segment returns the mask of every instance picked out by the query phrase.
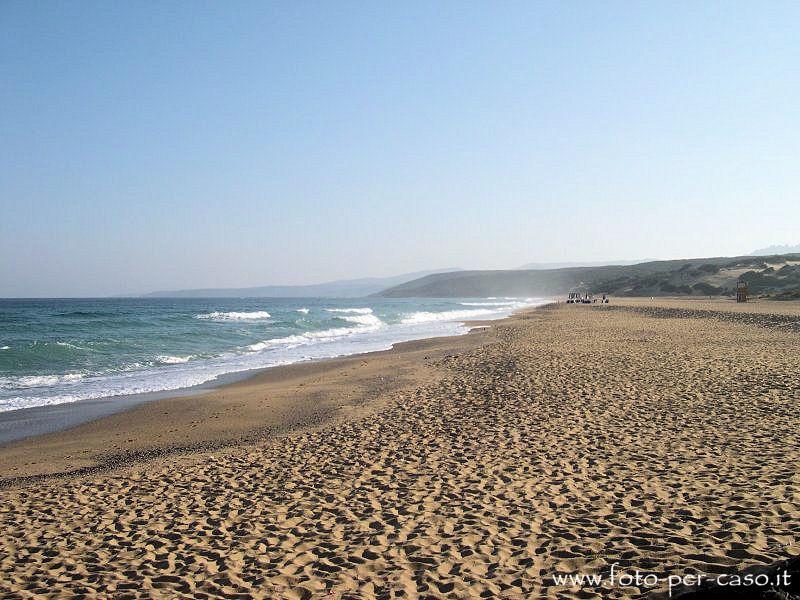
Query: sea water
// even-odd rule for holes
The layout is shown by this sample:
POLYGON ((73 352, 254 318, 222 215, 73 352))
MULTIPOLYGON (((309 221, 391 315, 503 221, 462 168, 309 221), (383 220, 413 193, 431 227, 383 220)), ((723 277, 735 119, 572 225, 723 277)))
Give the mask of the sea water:
POLYGON ((520 308, 541 303, 537 298, 431 299, 337 299, 315 298, 279 299, 42 299, 0 300, 0 411, 100 398, 176 390, 214 381, 224 375, 285 364, 387 349, 397 342, 466 333, 465 320, 499 319, 520 308))

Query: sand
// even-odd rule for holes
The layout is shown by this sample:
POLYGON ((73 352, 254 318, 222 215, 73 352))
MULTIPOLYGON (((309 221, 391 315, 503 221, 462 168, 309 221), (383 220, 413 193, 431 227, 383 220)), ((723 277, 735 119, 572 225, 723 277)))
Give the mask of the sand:
POLYGON ((754 303, 741 307, 726 301, 626 300, 608 306, 560 305, 528 312, 466 336, 422 343, 406 350, 305 367, 311 371, 263 376, 198 398, 200 414, 186 413, 193 399, 160 401, 90 424, 86 439, 74 432, 42 437, 39 456, 35 439, 0 450, 7 488, 0 492, 0 593, 13 597, 86 597, 431 598, 645 597, 651 588, 602 584, 585 587, 556 585, 553 574, 608 573, 610 566, 665 576, 695 571, 714 574, 800 555, 800 366, 797 303, 754 303), (8 482, 8 477, 56 472, 78 467, 85 474, 8 482), (99 443, 115 434, 114 426, 126 431, 108 459, 99 443), (79 463, 63 454, 80 455, 82 444, 89 450, 79 463), (163 406, 178 411, 159 418, 163 406))

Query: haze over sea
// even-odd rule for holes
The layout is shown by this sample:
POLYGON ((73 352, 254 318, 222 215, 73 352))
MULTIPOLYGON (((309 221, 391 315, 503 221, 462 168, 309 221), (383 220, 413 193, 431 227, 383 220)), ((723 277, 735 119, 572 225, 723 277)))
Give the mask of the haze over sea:
POLYGON ((300 298, 296 299, 34 299, 0 300, 0 411, 108 397, 181 389, 205 383, 227 374, 298 362, 386 349, 396 342, 466 333, 464 320, 501 318, 520 308, 541 303, 536 298, 440 299, 346 299, 300 298))

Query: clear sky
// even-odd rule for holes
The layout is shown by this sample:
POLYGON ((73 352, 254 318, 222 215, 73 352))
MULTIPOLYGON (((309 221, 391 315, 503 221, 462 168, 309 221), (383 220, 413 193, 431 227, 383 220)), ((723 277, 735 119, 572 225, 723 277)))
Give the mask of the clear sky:
POLYGON ((304 283, 443 267, 508 268, 531 262, 738 255, 774 243, 800 243, 800 4, 796 2, 225 2, 16 2, 0 1, 0 296, 100 295, 165 289, 304 283))

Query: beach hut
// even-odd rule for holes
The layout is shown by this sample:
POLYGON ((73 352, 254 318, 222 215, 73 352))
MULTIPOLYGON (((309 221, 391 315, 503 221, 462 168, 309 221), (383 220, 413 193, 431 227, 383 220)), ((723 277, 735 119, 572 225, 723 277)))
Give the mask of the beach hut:
POLYGON ((736 294, 736 299, 737 303, 742 303, 748 301, 748 286, 746 281, 739 280, 737 281, 736 294))

